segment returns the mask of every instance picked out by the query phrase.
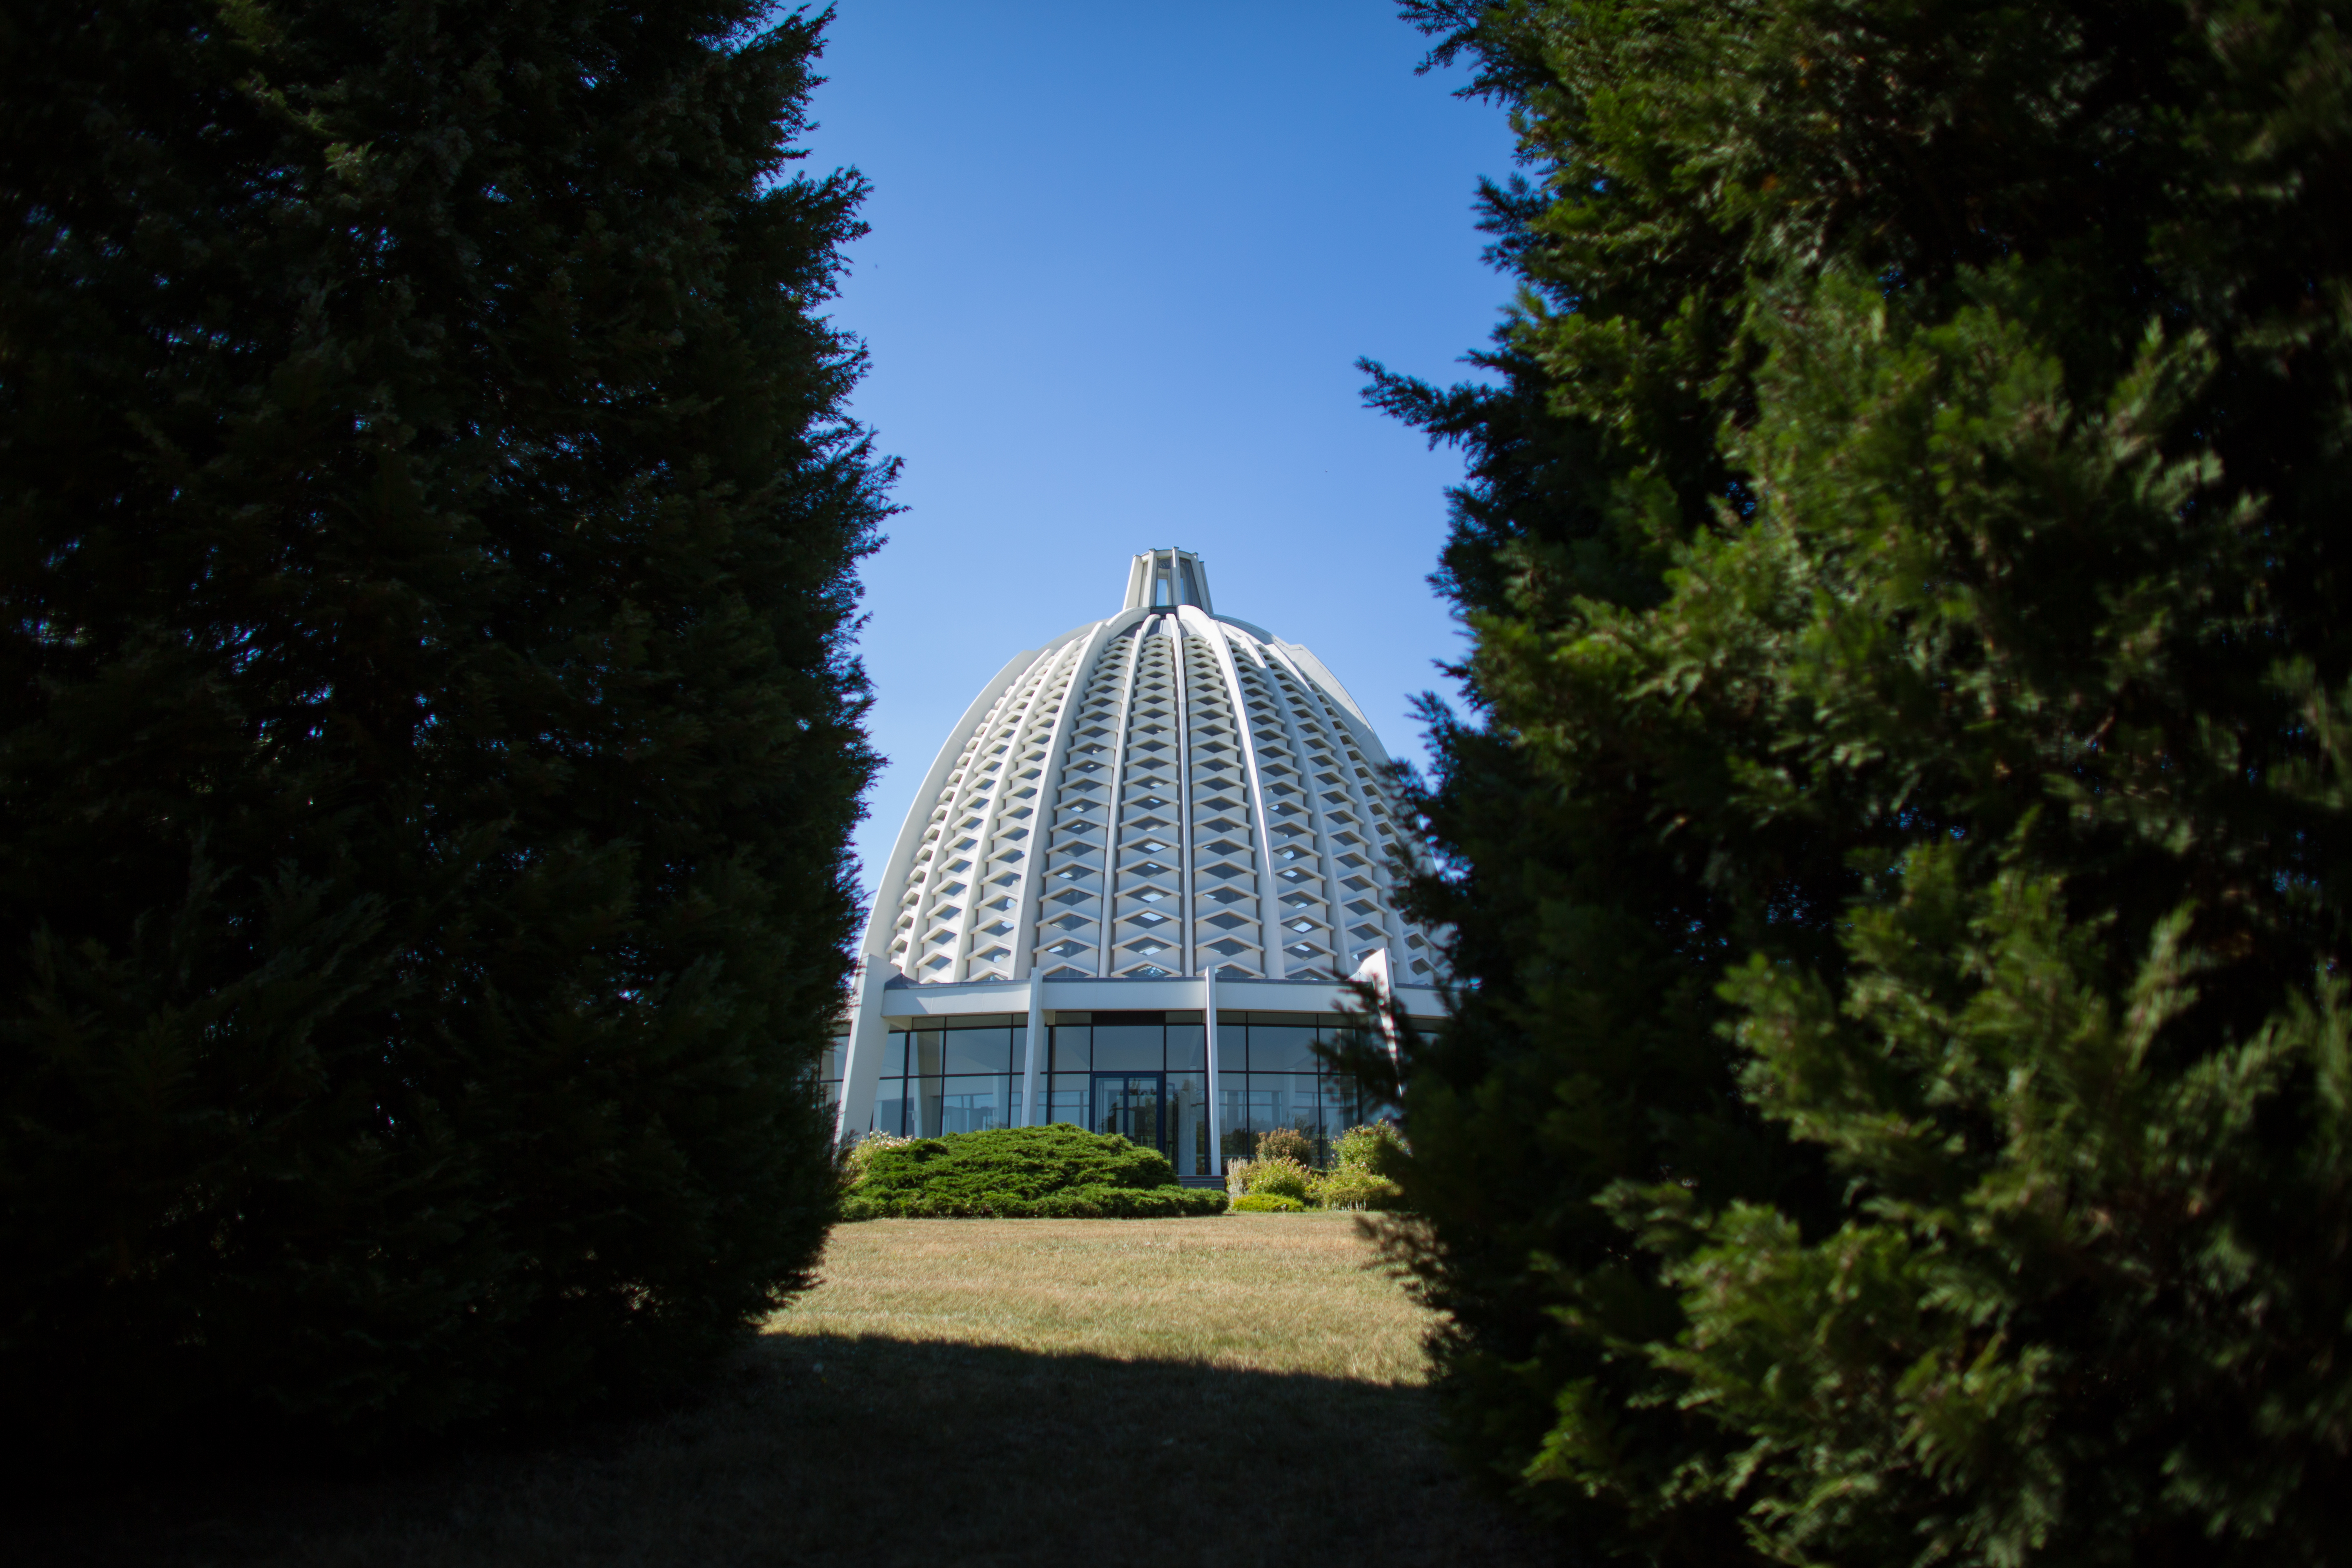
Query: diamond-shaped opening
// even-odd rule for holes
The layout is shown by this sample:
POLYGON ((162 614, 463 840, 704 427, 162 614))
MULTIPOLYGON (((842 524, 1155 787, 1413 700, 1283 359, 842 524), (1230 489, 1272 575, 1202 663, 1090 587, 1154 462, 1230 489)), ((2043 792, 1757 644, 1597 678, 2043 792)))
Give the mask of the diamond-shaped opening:
POLYGON ((1142 964, 1130 969, 1128 973, 1135 977, 1154 978, 1169 977, 1171 972, 1153 964, 1142 964))
POLYGON ((1046 974, 1045 978, 1091 978, 1089 973, 1066 965, 1063 965, 1055 968, 1046 974))
POLYGON ((1222 930, 1230 931, 1250 923, 1245 918, 1230 912, 1223 912, 1211 917, 1204 922, 1222 930))
POLYGON ((1301 957, 1310 957, 1315 955, 1320 951, 1311 944, 1304 942, 1291 944, 1286 951, 1301 957))
POLYGON ((1142 956, 1149 957, 1171 950, 1170 944, 1151 938, 1146 938, 1127 944, 1130 950, 1142 956))
POLYGON ((1066 941, 1055 944, 1047 951, 1058 958, 1072 958, 1087 950, 1087 945, 1073 941, 1066 941))
POLYGON ((1238 855, 1247 852, 1247 846, 1228 840, 1220 840, 1206 847, 1211 854, 1228 856, 1238 855))
POLYGON ((1210 944, 1210 950, 1228 958, 1250 950, 1247 944, 1228 938, 1210 944))

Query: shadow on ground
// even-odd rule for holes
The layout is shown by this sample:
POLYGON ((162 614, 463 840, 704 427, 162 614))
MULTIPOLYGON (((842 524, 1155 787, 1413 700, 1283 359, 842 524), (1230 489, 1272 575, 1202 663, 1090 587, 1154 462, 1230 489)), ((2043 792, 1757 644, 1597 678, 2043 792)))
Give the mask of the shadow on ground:
POLYGON ((241 1476, 144 1482, 19 1518, 17 1563, 435 1568, 488 1564, 1073 1563, 1232 1568, 1536 1563, 1545 1555, 1461 1483, 1433 1443, 1427 1391, 1318 1376, 893 1339, 774 1335, 761 1340, 704 1398, 658 1417, 587 1425, 525 1451, 473 1451, 372 1476, 325 1480, 241 1476))

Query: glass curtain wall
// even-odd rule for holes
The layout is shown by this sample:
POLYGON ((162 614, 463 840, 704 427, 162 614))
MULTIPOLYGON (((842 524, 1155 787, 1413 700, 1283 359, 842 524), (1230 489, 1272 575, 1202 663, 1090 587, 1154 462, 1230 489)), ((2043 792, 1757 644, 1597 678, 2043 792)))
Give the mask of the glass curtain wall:
POLYGON ((821 1056, 817 1086, 819 1103, 829 1110, 839 1104, 841 1094, 841 1079, 850 1038, 848 1031, 845 1028, 830 1040, 821 1056))
MULTIPOLYGON (((1220 1011, 1221 1149, 1210 1149, 1204 1028, 1199 1013, 1061 1013, 1048 1031, 1048 1056, 1041 1067, 1042 1121, 1093 1127, 1099 1081, 1125 1104, 1153 1094, 1160 1104, 1158 1140, 1181 1176, 1216 1176, 1230 1159, 1251 1157, 1264 1133, 1280 1127, 1302 1131, 1315 1142, 1319 1161, 1328 1161, 1332 1143, 1348 1127, 1394 1115, 1394 1109, 1361 1096, 1352 1078, 1333 1072, 1313 1052, 1317 1039, 1340 1040, 1349 1022, 1339 1015, 1220 1011)), ((919 1137, 1020 1124, 1025 1023, 1019 1016, 976 1016, 892 1029, 887 1037, 872 1126, 880 1131, 919 1137)), ((822 1069, 826 1102, 837 1100, 845 1039, 834 1042, 822 1069)))
POLYGON ((1393 1109, 1363 1097, 1352 1077, 1333 1071, 1312 1048, 1318 1038, 1338 1043, 1352 1031, 1343 1015, 1219 1011, 1221 1160, 1250 1158, 1265 1133, 1280 1128, 1299 1131, 1314 1142, 1318 1163, 1328 1163, 1332 1144, 1349 1128, 1394 1114, 1393 1109))
POLYGON ((1094 1084, 1117 1074, 1164 1073, 1166 1110, 1162 1145, 1181 1175, 1217 1176, 1229 1159, 1249 1157, 1265 1131, 1294 1128, 1315 1141, 1318 1160, 1328 1162, 1330 1145, 1345 1129, 1391 1112, 1362 1099, 1350 1078, 1332 1072, 1312 1050, 1317 1038, 1339 1039, 1347 1020, 1336 1014, 1219 1012, 1221 1150, 1210 1150, 1206 1110, 1205 1034, 1198 1013, 1060 1013, 1051 1029, 1043 1120, 1090 1126, 1097 1102, 1094 1084))
POLYGON ((1209 1142, 1205 1027, 1198 1012, 1060 1013, 1050 1029, 1044 1121, 1084 1126, 1100 1132, 1126 1128, 1095 1124, 1097 1108, 1135 1104, 1147 1093, 1158 1099, 1156 1140, 1181 1176, 1214 1176, 1218 1169, 1209 1142))
POLYGON ((923 1137, 1018 1125, 1021 1121, 1022 1072, 1026 1037, 1025 1021, 1012 1016, 981 1016, 926 1021, 919 1027, 892 1029, 887 1038, 872 1125, 876 1131, 923 1137))

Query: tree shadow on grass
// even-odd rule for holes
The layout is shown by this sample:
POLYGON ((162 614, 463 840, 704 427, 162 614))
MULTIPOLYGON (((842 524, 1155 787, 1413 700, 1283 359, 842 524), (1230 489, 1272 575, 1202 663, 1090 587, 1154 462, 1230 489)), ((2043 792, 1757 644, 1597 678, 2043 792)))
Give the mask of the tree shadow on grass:
POLYGON ((453 1568, 496 1564, 1076 1563, 1229 1568, 1535 1563, 1549 1554, 1466 1488, 1436 1447, 1426 1390, 1320 1376, 872 1336, 774 1335, 756 1341, 729 1374, 696 1399, 655 1416, 587 1423, 524 1446, 475 1448, 363 1476, 154 1478, 110 1486, 30 1527, 13 1560, 66 1564, 314 1564, 325 1568, 453 1568))

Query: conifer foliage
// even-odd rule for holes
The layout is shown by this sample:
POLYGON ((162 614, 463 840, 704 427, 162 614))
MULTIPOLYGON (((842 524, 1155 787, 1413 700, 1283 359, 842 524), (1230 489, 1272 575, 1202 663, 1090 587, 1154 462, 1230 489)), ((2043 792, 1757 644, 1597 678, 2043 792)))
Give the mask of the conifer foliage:
POLYGON ((1418 802, 1436 859, 1415 912, 1452 927, 1457 1017, 1404 1057, 1411 1157, 1398 1173, 1422 1221, 1398 1248, 1448 1323, 1438 1352, 1460 1445, 1591 1553, 1658 1563, 2314 1563, 2340 1560, 2339 1500, 2352 1482, 2352 1059, 2344 989, 2352 888, 2352 48, 2330 4, 1888 5, 1876 0, 1412 0, 1406 12, 1511 110, 1533 175, 1484 194, 1495 258, 1524 285, 1479 383, 1444 390, 1375 372, 1374 401, 1469 454, 1441 578, 1474 632, 1463 717, 1434 710, 1441 761, 1418 802))
POLYGON ((851 566, 875 542, 890 471, 841 412, 861 354, 820 318, 863 185, 791 171, 824 19, 734 0, 463 4, 26 0, 0 15, 0 196, 10 248, 0 279, 0 1378, 14 1430, 88 1435, 240 1410, 377 1435, 571 1406, 672 1383, 804 1282, 835 1201, 828 1133, 810 1085, 841 985, 853 899, 843 848, 868 774, 851 566))

